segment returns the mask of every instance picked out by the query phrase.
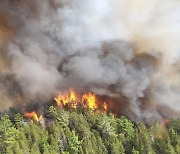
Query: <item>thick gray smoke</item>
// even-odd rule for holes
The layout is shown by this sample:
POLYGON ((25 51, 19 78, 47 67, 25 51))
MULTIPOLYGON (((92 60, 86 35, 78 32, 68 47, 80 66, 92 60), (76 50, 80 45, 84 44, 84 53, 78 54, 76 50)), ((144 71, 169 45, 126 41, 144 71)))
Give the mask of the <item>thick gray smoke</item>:
POLYGON ((0 86, 1 110, 14 105, 17 99, 21 99, 34 101, 39 100, 46 101, 59 91, 68 89, 72 87, 80 92, 85 91, 92 91, 99 95, 107 96, 117 100, 123 97, 126 101, 126 105, 119 110, 136 121, 144 120, 150 121, 156 119, 160 120, 163 118, 180 117, 180 79, 179 81, 180 69, 179 63, 180 55, 180 47, 179 43, 180 39, 180 2, 176 0, 136 0, 73 0, 22 0, 16 1, 0 0, 0 45, 1 49, 0 66, 1 79, 0 86), (10 79, 6 77, 11 75, 10 79))

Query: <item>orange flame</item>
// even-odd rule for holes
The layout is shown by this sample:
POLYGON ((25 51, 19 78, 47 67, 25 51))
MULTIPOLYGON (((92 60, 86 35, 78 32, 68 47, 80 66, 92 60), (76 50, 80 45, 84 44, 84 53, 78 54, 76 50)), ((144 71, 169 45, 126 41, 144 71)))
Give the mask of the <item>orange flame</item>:
POLYGON ((24 115, 25 117, 30 118, 36 121, 41 121, 39 120, 43 119, 43 116, 41 115, 38 117, 37 113, 34 111, 30 112, 26 112, 24 115))
POLYGON ((60 93, 58 97, 57 98, 55 97, 54 99, 59 107, 60 106, 63 105, 61 104, 65 105, 69 103, 71 103, 71 107, 74 108, 78 107, 77 106, 77 104, 73 101, 77 100, 77 98, 74 90, 72 89, 70 89, 69 92, 64 94, 60 93))
POLYGON ((63 106, 68 104, 71 108, 77 108, 78 104, 81 104, 83 107, 91 109, 96 109, 99 107, 97 106, 102 106, 102 110, 103 108, 106 112, 108 108, 107 103, 104 102, 104 103, 99 104, 97 101, 96 95, 94 93, 90 92, 80 95, 82 96, 78 95, 77 94, 72 88, 66 93, 61 93, 56 97, 54 99, 56 102, 58 107, 62 108, 63 106))
POLYGON ((96 97, 95 94, 94 94, 90 92, 88 93, 83 95, 82 98, 82 102, 86 102, 87 103, 87 107, 91 109, 96 109, 97 107, 96 101, 96 97))
POLYGON ((107 111, 108 107, 106 102, 104 102, 103 105, 104 110, 107 111))
POLYGON ((70 101, 75 101, 76 99, 76 95, 74 90, 72 89, 70 89, 70 101))

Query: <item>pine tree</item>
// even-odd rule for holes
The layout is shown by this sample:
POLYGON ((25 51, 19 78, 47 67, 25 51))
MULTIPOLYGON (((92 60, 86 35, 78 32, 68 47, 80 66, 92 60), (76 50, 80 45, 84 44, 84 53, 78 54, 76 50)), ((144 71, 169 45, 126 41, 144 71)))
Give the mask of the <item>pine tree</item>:
POLYGON ((136 134, 134 140, 135 138, 134 144, 136 149, 141 153, 145 153, 150 154, 154 153, 154 152, 152 148, 152 142, 149 132, 147 130, 146 125, 145 127, 144 123, 139 123, 137 127, 136 134))
POLYGON ((116 138, 117 136, 116 131, 115 133, 115 129, 111 124, 111 123, 110 119, 106 116, 102 116, 102 117, 98 119, 98 123, 97 125, 98 129, 101 133, 103 138, 107 140, 109 140, 111 138, 116 138))
POLYGON ((32 144, 30 152, 32 154, 41 154, 41 153, 37 144, 35 143, 33 144, 32 144))
POLYGON ((125 136, 129 138, 133 138, 135 132, 134 131, 134 124, 129 120, 125 117, 124 116, 120 116, 122 117, 117 120, 117 125, 119 133, 121 133, 125 134, 125 136))
POLYGON ((113 154, 124 154, 125 152, 125 150, 123 146, 122 142, 121 142, 117 140, 115 141, 111 144, 111 146, 110 153, 113 154))
POLYGON ((82 143, 82 141, 80 141, 74 130, 73 130, 71 134, 71 136, 69 140, 69 148, 68 148, 70 153, 72 153, 73 154, 78 152, 82 143))
POLYGON ((54 152, 58 152, 59 154, 60 149, 58 143, 55 138, 54 138, 52 134, 50 134, 49 141, 50 141, 51 149, 53 149, 54 152))
POLYGON ((14 153, 17 154, 24 154, 23 150, 22 150, 17 142, 15 142, 14 145, 14 153))
POLYGON ((179 136, 180 134, 180 119, 171 119, 168 124, 168 126, 169 128, 174 130, 179 136))
POLYGON ((19 113, 18 112, 15 116, 14 120, 16 128, 19 128, 23 126, 24 125, 24 121, 23 116, 19 113))

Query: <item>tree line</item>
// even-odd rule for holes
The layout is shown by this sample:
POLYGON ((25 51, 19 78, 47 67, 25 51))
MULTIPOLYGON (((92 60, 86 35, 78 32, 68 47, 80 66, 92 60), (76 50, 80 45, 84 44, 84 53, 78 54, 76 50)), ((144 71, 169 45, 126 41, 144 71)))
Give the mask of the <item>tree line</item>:
POLYGON ((34 121, 27 119, 21 114, 17 113, 10 116, 7 114, 3 114, 0 119, 0 154, 65 154, 157 154, 180 154, 180 119, 171 119, 168 123, 164 124, 157 122, 150 126, 146 126, 143 122, 138 123, 134 123, 126 117, 122 116, 116 119, 113 114, 99 113, 100 112, 86 109, 81 110, 63 109, 59 109, 51 105, 45 114, 45 123, 34 121))

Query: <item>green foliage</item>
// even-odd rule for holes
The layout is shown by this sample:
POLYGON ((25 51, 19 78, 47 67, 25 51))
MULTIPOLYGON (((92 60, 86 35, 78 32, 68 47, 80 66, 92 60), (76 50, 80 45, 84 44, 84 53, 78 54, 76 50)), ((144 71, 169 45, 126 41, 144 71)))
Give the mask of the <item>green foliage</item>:
POLYGON ((39 122, 33 121, 25 121, 20 113, 14 114, 13 123, 7 114, 1 116, 0 121, 0 153, 5 154, 60 154, 110 154, 156 154, 180 154, 180 121, 173 119, 165 126, 156 122, 149 128, 143 123, 135 124, 127 118, 123 116, 119 118, 115 118, 112 114, 108 115, 85 109, 81 111, 75 110, 61 110, 51 106, 46 113, 46 127, 44 128, 39 122))
POLYGON ((139 154, 139 151, 135 150, 133 146, 132 153, 133 154, 139 154))
POLYGON ((152 140, 150 135, 145 125, 143 124, 145 123, 139 123, 137 126, 136 132, 135 135, 134 142, 135 148, 140 152, 138 153, 142 153, 153 154, 154 152, 152 148, 152 140))
POLYGON ((169 125, 169 128, 174 129, 175 132, 179 135, 180 135, 180 119, 174 120, 176 119, 171 119, 168 125, 169 125))
POLYGON ((11 127, 12 127, 13 124, 12 123, 8 115, 4 114, 6 115, 3 115, 0 119, 0 131, 1 133, 5 131, 11 127))
POLYGON ((47 114, 48 114, 56 119, 58 117, 57 108, 53 107, 55 106, 50 106, 47 112, 47 114))
POLYGON ((69 140, 69 148, 68 148, 70 153, 72 153, 73 154, 78 152, 82 143, 82 141, 80 141, 78 135, 77 136, 74 130, 73 130, 71 134, 71 136, 69 140))
POLYGON ((24 125, 24 121, 23 116, 19 113, 18 112, 15 116, 14 120, 16 128, 17 127, 18 128, 23 126, 24 125))
POLYGON ((97 125, 98 129, 101 133, 103 138, 108 140, 114 138, 118 137, 117 136, 116 131, 115 133, 115 129, 112 125, 112 124, 111 120, 108 116, 104 115, 98 119, 98 121, 97 125))
POLYGON ((135 135, 134 132, 134 125, 130 120, 123 116, 121 117, 117 120, 117 124, 119 133, 121 133, 125 134, 126 137, 131 138, 135 135))
POLYGON ((111 150, 110 148, 111 154, 124 154, 125 150, 123 146, 122 142, 121 142, 117 140, 115 141, 111 144, 111 150))

